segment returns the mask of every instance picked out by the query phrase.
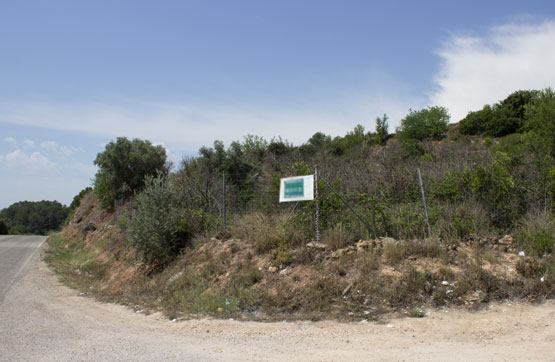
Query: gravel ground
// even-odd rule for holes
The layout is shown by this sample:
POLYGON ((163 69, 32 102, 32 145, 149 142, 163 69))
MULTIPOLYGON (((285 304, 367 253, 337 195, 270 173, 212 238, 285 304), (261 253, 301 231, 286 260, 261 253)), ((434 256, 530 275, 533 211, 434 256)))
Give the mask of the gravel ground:
POLYGON ((119 305, 98 303, 60 284, 57 278, 39 258, 37 253, 28 272, 13 284, 0 307, 0 361, 286 361, 555 361, 555 301, 551 300, 540 305, 518 304, 494 304, 482 311, 432 310, 428 317, 392 319, 385 323, 300 322, 265 323, 207 319, 172 322, 158 314, 146 316, 119 305))

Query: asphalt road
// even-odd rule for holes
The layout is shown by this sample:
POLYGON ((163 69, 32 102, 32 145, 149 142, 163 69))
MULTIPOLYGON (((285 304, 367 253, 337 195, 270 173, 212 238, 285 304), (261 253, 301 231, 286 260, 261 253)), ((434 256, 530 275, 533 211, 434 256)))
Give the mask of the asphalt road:
POLYGON ((3 302, 5 296, 9 289, 15 282, 26 270, 30 265, 33 257, 43 245, 47 238, 44 236, 0 236, 0 303, 3 302))

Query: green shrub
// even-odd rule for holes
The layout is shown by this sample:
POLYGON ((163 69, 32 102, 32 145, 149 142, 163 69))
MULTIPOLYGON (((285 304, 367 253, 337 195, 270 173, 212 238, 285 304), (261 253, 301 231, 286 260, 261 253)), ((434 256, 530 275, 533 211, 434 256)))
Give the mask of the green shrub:
POLYGON ((527 215, 518 228, 515 234, 517 242, 519 243, 521 247, 531 254, 539 256, 553 252, 555 243, 555 215, 549 212, 536 215, 532 214, 527 215))
POLYGON ((189 209, 184 200, 182 187, 174 182, 172 178, 161 175, 146 178, 144 191, 136 197, 136 209, 131 220, 129 236, 132 243, 136 248, 145 263, 160 266, 165 265, 177 255, 181 249, 188 245, 193 236, 205 230, 210 221, 202 211, 189 209))

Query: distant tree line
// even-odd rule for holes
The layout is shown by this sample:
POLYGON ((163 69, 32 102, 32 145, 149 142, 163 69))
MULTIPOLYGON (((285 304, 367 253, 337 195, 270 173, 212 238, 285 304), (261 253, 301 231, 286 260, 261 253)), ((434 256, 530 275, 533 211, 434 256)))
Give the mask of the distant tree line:
POLYGON ((48 232, 58 230, 65 220, 68 215, 69 209, 57 201, 44 201, 36 202, 24 201, 15 203, 0 211, 0 234, 10 234, 14 235, 23 234, 46 235, 48 232))

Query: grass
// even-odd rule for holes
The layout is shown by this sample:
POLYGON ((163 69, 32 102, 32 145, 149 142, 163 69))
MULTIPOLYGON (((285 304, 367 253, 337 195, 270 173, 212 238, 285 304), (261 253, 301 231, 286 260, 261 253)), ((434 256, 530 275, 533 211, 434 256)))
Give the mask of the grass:
POLYGON ((541 256, 545 254, 549 254, 553 252, 555 244, 555 215, 549 212, 542 212, 540 213, 527 215, 521 223, 516 232, 517 241, 522 248, 532 255, 541 256))
POLYGON ((107 246, 106 242, 97 243, 94 247, 89 247, 82 241, 78 242, 63 238, 58 234, 50 234, 48 241, 48 246, 45 256, 45 261, 58 272, 65 281, 73 287, 82 291, 89 290, 91 285, 105 277, 107 267, 98 262, 97 258, 100 253, 106 250, 107 246))

